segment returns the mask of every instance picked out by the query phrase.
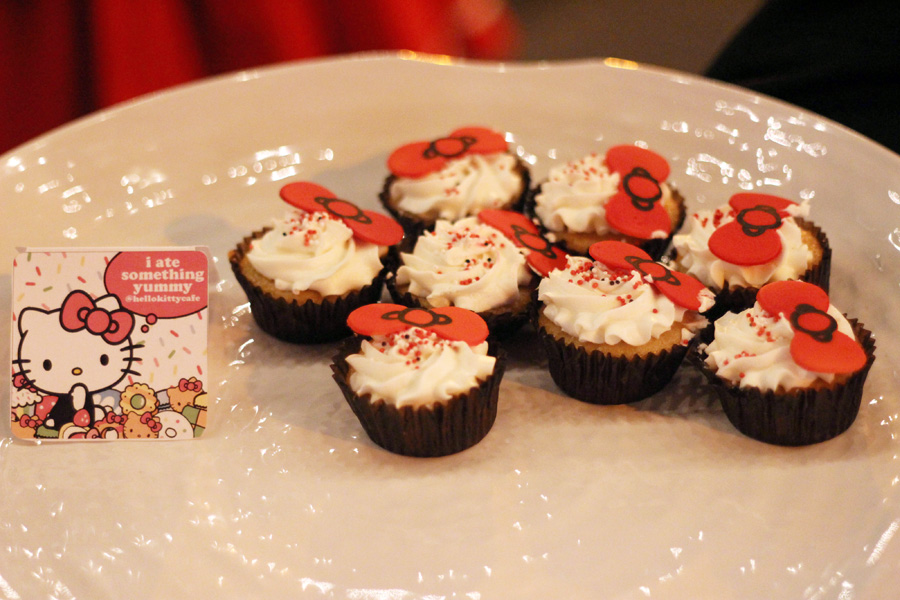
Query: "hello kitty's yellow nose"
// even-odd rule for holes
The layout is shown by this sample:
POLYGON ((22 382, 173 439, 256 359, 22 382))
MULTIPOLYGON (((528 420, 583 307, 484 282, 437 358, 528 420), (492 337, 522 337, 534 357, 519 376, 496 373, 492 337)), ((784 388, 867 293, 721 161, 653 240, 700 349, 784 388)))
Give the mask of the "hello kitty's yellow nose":
POLYGON ((77 376, 82 374, 82 369, 78 367, 74 367, 71 371, 73 375, 77 376))

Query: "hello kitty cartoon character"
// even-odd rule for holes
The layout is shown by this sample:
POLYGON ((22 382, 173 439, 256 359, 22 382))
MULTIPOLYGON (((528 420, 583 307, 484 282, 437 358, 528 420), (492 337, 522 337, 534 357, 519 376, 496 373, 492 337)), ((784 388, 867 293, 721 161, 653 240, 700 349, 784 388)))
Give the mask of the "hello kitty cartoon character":
POLYGON ((73 290, 65 298, 60 308, 49 311, 34 307, 27 307, 21 310, 17 320, 20 339, 14 363, 29 385, 42 395, 57 398, 43 422, 47 427, 58 429, 69 423, 88 428, 105 417, 104 411, 93 399, 95 394, 110 389, 130 374, 140 375, 131 368, 138 359, 133 352, 142 345, 133 343, 131 337, 135 322, 134 314, 122 307, 117 296, 110 294, 94 299, 83 290, 73 290))

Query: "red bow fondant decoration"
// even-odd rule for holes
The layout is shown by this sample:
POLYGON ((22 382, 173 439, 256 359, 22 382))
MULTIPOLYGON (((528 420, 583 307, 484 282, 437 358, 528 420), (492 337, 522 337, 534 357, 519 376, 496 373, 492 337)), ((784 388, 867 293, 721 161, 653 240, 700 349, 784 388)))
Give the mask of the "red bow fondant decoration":
POLYGON ((380 335, 388 335, 402 331, 411 327, 418 327, 434 333, 445 339, 465 342, 470 345, 477 345, 486 340, 489 332, 486 322, 477 314, 470 310, 452 306, 428 309, 387 303, 376 303, 362 306, 354 310, 347 319, 348 326, 356 333, 367 336, 380 335))
POLYGON ((184 392, 189 391, 202 392, 202 382, 193 378, 190 380, 183 378, 178 382, 178 387, 179 391, 184 392))
POLYGON ((509 151, 505 137, 500 133, 483 127, 465 127, 452 132, 449 136, 430 141, 423 141, 407 144, 393 151, 387 162, 390 172, 398 177, 411 178, 419 178, 442 169, 449 161, 469 154, 495 154, 509 151))
POLYGON ((755 193, 740 193, 730 197, 729 204, 737 213, 736 219, 715 230, 709 240, 709 249, 717 257, 730 263, 741 266, 761 265, 776 259, 782 253, 782 243, 777 231, 781 226, 785 217, 789 216, 788 207, 797 205, 793 202, 777 196, 755 193))
POLYGON ((390 246, 399 242, 403 236, 403 229, 397 222, 385 215, 360 208, 348 201, 338 198, 328 188, 309 182, 294 182, 281 187, 280 194, 281 198, 290 205, 307 212, 325 212, 339 219, 352 230, 355 237, 363 241, 379 245, 390 246))
POLYGON ((649 150, 630 145, 621 145, 610 148, 606 153, 605 161, 609 170, 620 175, 618 191, 606 204, 606 218, 609 225, 616 230, 626 235, 641 239, 651 239, 655 233, 661 231, 668 235, 672 229, 671 220, 667 212, 660 202, 663 194, 661 184, 667 180, 670 170, 668 163, 663 157, 649 150))
POLYGON ((60 315, 60 323, 66 331, 73 332, 85 329, 92 334, 101 336, 110 344, 114 345, 123 342, 130 334, 134 325, 134 316, 124 308, 111 311, 98 307, 88 294, 80 290, 74 290, 65 299, 62 305, 60 315))
POLYGON ((529 250, 526 260, 532 269, 542 276, 548 275, 552 270, 566 267, 568 256, 564 252, 553 246, 541 235, 537 226, 523 214, 506 210, 486 209, 477 214, 480 221, 500 231, 517 246, 529 250))
POLYGON ((655 261, 645 252, 636 246, 618 241, 601 241, 592 245, 589 250, 591 257, 614 271, 625 272, 637 271, 644 277, 649 277, 653 286, 675 304, 685 309, 699 311, 703 308, 702 295, 712 298, 712 293, 698 280, 688 275, 674 271, 655 261))
POLYGON ((756 300, 764 310, 772 315, 779 315, 788 319, 795 334, 790 345, 791 356, 798 366, 811 371, 823 373, 853 373, 864 367, 868 358, 860 344, 853 338, 837 330, 837 322, 827 311, 830 305, 828 294, 820 288, 808 282, 792 280, 771 283, 762 287, 757 294, 756 300))

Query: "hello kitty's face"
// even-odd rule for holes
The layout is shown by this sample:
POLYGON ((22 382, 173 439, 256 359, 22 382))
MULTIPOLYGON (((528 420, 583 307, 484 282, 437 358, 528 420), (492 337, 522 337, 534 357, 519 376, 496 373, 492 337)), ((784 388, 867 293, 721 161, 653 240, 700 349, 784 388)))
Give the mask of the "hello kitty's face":
POLYGON ((18 325, 20 336, 16 364, 35 389, 46 394, 62 394, 70 392, 74 386, 83 385, 89 393, 113 387, 129 373, 138 374, 131 369, 134 360, 134 347, 129 336, 113 344, 102 336, 92 332, 86 327, 77 331, 66 331, 61 322, 61 308, 50 312, 34 308, 26 308, 19 314, 18 325))

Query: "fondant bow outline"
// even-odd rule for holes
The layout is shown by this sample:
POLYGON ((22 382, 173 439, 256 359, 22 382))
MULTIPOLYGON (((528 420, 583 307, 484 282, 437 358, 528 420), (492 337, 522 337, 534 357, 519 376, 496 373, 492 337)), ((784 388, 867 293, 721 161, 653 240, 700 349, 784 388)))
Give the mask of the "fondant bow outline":
POLYGON ((386 215, 362 209, 351 202, 339 198, 325 187, 310 182, 302 181, 289 183, 281 188, 280 197, 288 204, 306 212, 324 212, 338 219, 351 229, 355 238, 369 243, 386 246, 397 244, 404 237, 403 229, 398 223, 386 215))
POLYGON ((438 139, 431 141, 422 154, 425 159, 443 158, 448 159, 460 157, 468 152, 470 148, 477 142, 477 138, 470 135, 460 135, 454 136, 452 135, 447 137, 438 139), (441 148, 455 145, 460 145, 459 149, 454 152, 446 151, 450 148, 441 148))
POLYGON ((824 373, 853 373, 863 368, 868 361, 868 357, 862 347, 856 339, 839 331, 835 318, 827 312, 830 306, 828 294, 819 287, 807 282, 791 280, 770 283, 760 288, 756 299, 761 308, 770 314, 787 318, 794 333, 790 346, 791 357, 797 365, 810 371, 824 373))
POLYGON ((552 245, 547 239, 540 235, 540 231, 534 223, 523 214, 508 210, 486 209, 479 212, 478 217, 480 221, 500 231, 517 246, 529 250, 526 260, 530 267, 540 275, 545 276, 551 271, 558 268, 565 268, 567 261, 566 253, 552 245))
POLYGON ((704 296, 711 299, 714 295, 700 281, 689 275, 677 272, 654 260, 640 248, 624 242, 610 240, 595 243, 588 249, 591 257, 614 271, 627 272, 635 270, 657 290, 677 305, 688 310, 702 311, 708 308, 703 301, 704 296))
POLYGON ((638 239, 650 239, 661 231, 668 235, 672 229, 672 223, 668 213, 660 201, 663 195, 661 183, 667 180, 670 170, 668 163, 663 157, 650 150, 631 145, 620 145, 609 148, 605 156, 606 165, 609 170, 620 175, 618 191, 607 201, 605 209, 607 222, 616 231, 638 239))
POLYGON ((393 334, 415 327, 427 330, 445 339, 465 342, 470 345, 477 345, 486 340, 489 332, 486 322, 475 312, 454 306, 432 308, 412 307, 388 303, 375 303, 356 308, 348 317, 347 324, 355 333, 366 336, 393 334))
POLYGON ((508 144, 503 134, 484 127, 463 127, 452 132, 448 136, 429 141, 418 141, 403 145, 393 151, 388 158, 387 167, 394 176, 416 179, 441 170, 451 160, 465 156, 479 154, 484 155, 508 152, 508 144))
POLYGON ((727 204, 737 212, 735 219, 717 228, 709 238, 709 249, 717 257, 727 262, 741 266, 749 266, 765 264, 776 259, 782 253, 782 242, 776 231, 784 224, 784 218, 790 216, 788 208, 797 204, 782 197, 758 193, 740 193, 732 196, 727 204))

